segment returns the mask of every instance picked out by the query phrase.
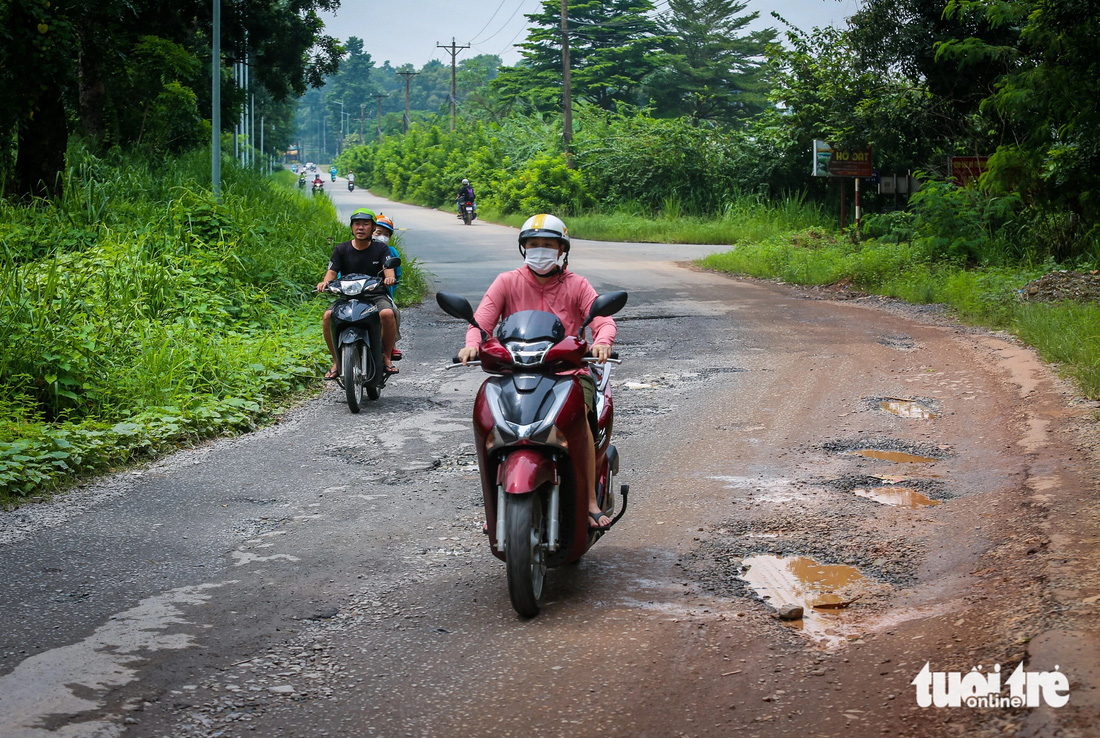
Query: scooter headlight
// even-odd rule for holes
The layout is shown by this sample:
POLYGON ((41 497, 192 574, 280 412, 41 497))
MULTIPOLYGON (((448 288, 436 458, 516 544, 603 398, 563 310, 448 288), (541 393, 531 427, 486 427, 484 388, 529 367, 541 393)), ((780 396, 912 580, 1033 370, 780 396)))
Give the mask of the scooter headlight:
POLYGON ((548 350, 555 344, 551 341, 536 341, 530 342, 510 341, 505 344, 515 364, 525 366, 533 366, 541 364, 548 350))
POLYGON ((347 281, 342 283, 342 292, 346 295, 352 296, 361 294, 364 288, 365 280, 355 280, 353 281, 347 281))

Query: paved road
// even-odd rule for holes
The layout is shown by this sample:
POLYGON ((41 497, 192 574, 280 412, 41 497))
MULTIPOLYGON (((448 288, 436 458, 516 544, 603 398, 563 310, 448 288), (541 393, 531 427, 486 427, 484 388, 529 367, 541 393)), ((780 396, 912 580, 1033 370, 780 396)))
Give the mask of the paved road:
MULTIPOLYGON (((946 735, 1010 731, 1041 736, 1058 723, 1067 735, 1085 735, 1096 722, 1096 617, 1078 605, 1098 592, 1088 541, 1095 535, 1095 450, 1082 433, 1088 413, 1029 353, 1004 340, 903 311, 812 299, 787 287, 746 283, 676 265, 709 248, 577 242, 570 263, 600 290, 627 289, 631 302, 619 318, 623 365, 616 376, 616 433, 634 509, 578 566, 551 571, 543 615, 521 622, 509 607, 502 566, 486 549, 468 417, 479 372, 440 370, 462 340, 463 327, 429 303, 405 312, 402 371, 377 402, 353 417, 332 385, 271 428, 187 451, 51 503, 0 516, 0 736, 356 735, 699 735, 760 734, 946 735), (990 713, 918 709, 911 681, 927 660, 939 671, 1014 660, 1069 672, 1076 699, 1066 708, 990 713), (815 555, 821 562, 855 565, 868 577, 845 612, 808 612, 801 631, 781 626, 741 580, 747 558, 770 553, 815 555), (902 479, 940 504, 916 509, 876 504, 854 491, 902 479), (927 468, 843 454, 866 446, 931 454, 927 468), (922 398, 937 418, 905 418, 879 411, 877 400, 922 398)), ((477 299, 496 273, 519 263, 514 230, 381 200, 338 183, 330 194, 343 216, 363 204, 394 217, 407 252, 432 270, 435 285, 477 299)))

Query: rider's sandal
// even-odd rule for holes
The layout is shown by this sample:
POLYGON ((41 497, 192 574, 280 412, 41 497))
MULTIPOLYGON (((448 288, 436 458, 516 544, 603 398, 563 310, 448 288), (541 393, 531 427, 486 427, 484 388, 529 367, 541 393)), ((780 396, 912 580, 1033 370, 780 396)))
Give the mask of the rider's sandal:
POLYGON ((388 376, 396 375, 400 373, 399 368, 391 365, 384 368, 384 373, 388 376))
POLYGON ((339 373, 338 370, 331 370, 325 374, 323 378, 327 381, 331 380, 335 380, 338 376, 339 373))
POLYGON ((606 517, 606 513, 588 513, 592 523, 588 526, 589 531, 605 531, 611 527, 611 522, 604 526, 599 526, 599 519, 602 517, 606 517))

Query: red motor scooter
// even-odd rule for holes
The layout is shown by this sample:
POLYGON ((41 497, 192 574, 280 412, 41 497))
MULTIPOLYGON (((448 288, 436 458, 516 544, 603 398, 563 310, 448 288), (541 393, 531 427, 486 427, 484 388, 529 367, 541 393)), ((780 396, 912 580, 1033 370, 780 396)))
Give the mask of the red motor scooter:
MULTIPOLYGON (((551 313, 531 310, 514 313, 503 320, 492 338, 483 332, 477 365, 491 375, 478 391, 474 407, 474 433, 492 554, 505 561, 510 599, 516 612, 525 618, 539 613, 546 569, 575 562, 625 514, 629 485, 621 485, 622 506, 616 516, 613 482, 619 467, 618 453, 611 441, 613 414, 609 365, 593 363, 583 333, 593 318, 611 316, 626 306, 627 292, 613 292, 596 298, 577 336, 567 336, 560 320, 551 313), (597 420, 593 445, 586 444, 585 424, 589 422, 582 387, 572 372, 589 364, 597 386, 597 420), (590 530, 588 510, 589 454, 595 454, 597 500, 612 524, 601 530, 590 530)), ((445 313, 477 326, 471 305, 461 296, 440 292, 436 300, 445 313)))

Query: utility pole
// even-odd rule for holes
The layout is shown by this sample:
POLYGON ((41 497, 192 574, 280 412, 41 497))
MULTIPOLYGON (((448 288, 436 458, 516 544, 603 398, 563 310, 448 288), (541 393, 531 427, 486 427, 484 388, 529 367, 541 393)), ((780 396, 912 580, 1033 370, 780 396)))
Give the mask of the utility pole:
POLYGON ((455 131, 456 105, 456 56, 459 51, 470 48, 470 45, 458 46, 456 45, 454 37, 452 37, 452 44, 449 46, 437 43, 437 47, 445 49, 449 51, 452 57, 452 73, 450 97, 451 105, 451 131, 455 131))
POLYGON ((344 135, 344 103, 341 99, 341 101, 335 101, 341 106, 341 119, 340 130, 341 132, 340 139, 337 146, 337 155, 339 156, 342 150, 342 146, 344 135))
POLYGON ((221 205, 221 72, 222 68, 220 39, 221 31, 221 0, 213 0, 213 20, 212 61, 211 65, 212 73, 211 87, 212 99, 211 117, 212 127, 212 184, 214 197, 217 203, 221 205))
POLYGON ((567 6, 567 0, 561 0, 562 63, 563 67, 563 134, 564 152, 568 167, 572 168, 571 146, 572 134, 571 89, 567 6))
POLYGON ((382 112, 381 108, 382 100, 390 95, 382 93, 376 93, 371 96, 377 100, 378 106, 377 131, 378 135, 378 140, 381 141, 382 135, 382 129, 381 122, 382 112))
POLYGON ((360 128, 360 145, 363 146, 364 142, 363 124, 364 116, 365 104, 361 103, 360 128))
POLYGON ((396 72, 396 74, 404 77, 406 92, 405 99, 404 130, 407 134, 410 124, 410 82, 411 76, 415 76, 419 74, 419 72, 404 71, 406 72, 396 72))

